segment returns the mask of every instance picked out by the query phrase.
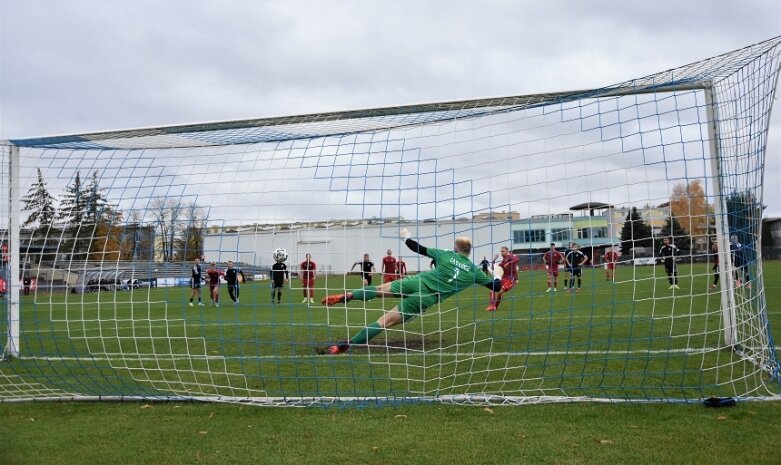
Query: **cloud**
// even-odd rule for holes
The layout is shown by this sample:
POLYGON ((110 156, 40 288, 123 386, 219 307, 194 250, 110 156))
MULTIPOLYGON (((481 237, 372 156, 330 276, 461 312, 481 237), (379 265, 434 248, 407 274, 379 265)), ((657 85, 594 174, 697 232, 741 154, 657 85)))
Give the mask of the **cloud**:
MULTIPOLYGON (((98 3, 86 0, 69 2, 3 1, 0 32, 0 139, 295 114, 598 87, 649 74, 742 47, 778 34, 779 14, 776 1, 721 2, 716 6, 707 1, 626 4, 618 1, 576 2, 454 1, 443 5, 437 2, 220 2, 150 1, 98 3)), ((775 110, 768 144, 767 179, 781 175, 781 123, 775 110)), ((765 183, 768 214, 781 215, 781 184, 765 183)))

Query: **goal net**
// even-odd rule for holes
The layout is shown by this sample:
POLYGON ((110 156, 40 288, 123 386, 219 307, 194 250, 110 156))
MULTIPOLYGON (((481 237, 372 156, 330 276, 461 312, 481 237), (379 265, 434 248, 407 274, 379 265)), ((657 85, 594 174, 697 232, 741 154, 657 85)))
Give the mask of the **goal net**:
POLYGON ((432 401, 485 404, 583 400, 698 401, 708 397, 779 398, 781 378, 771 334, 760 244, 765 152, 781 57, 781 37, 730 53, 619 84, 592 90, 6 141, 1 147, 2 317, 3 360, 0 364, 0 399, 189 399, 283 405, 347 402, 432 401), (481 267, 505 260, 504 292, 493 294, 481 267), (454 243, 459 236, 471 237, 468 265, 453 265, 454 243), (443 270, 455 266, 471 279, 450 287, 443 270), (326 306, 322 299, 349 292, 353 300, 326 306), (405 228, 414 242, 399 238, 405 228), (412 285, 428 292, 413 296, 412 285))

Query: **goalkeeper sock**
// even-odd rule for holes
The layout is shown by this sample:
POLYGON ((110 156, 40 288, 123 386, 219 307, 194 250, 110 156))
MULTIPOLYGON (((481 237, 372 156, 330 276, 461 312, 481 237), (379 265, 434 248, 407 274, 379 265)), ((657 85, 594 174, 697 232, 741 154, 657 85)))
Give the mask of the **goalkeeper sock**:
POLYGON ((377 290, 376 286, 367 286, 359 290, 351 291, 352 299, 357 300, 361 300, 365 301, 374 299, 377 295, 377 290))
POLYGON ((374 337, 381 333, 384 329, 380 327, 379 323, 375 322, 370 324, 350 339, 349 342, 351 344, 365 344, 374 337))

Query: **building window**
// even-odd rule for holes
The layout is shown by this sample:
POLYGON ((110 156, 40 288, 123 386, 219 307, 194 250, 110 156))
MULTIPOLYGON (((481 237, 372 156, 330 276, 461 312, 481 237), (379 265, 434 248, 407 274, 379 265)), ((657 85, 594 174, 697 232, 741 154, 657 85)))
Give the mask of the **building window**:
POLYGON ((607 227, 595 227, 593 228, 582 228, 577 230, 577 235, 578 239, 601 238, 608 238, 608 232, 607 227))
POLYGON ((551 230, 551 242, 566 242, 570 241, 571 237, 571 230, 568 228, 555 228, 551 230))
POLYGON ((513 231, 513 238, 514 242, 519 243, 524 243, 545 242, 545 232, 544 228, 539 230, 535 230, 513 231))

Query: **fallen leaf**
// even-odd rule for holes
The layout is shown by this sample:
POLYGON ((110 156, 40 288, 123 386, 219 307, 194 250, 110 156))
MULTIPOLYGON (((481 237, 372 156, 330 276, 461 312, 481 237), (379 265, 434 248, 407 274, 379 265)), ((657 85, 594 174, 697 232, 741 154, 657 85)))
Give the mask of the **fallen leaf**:
POLYGON ((613 444, 614 443, 610 440, 606 439, 600 439, 596 440, 596 442, 601 445, 613 444))
POLYGON ((215 415, 213 414, 215 413, 211 412, 208 417, 210 419, 215 415))
POLYGON ((488 414, 493 414, 495 413, 491 408, 487 407, 486 407, 482 410, 485 412, 490 413, 488 414))
POLYGON ((375 453, 377 453, 379 449, 377 446, 373 446, 372 448, 372 452, 375 453))
POLYGON ((30 421, 34 422, 36 420, 33 418, 29 418, 29 422, 30 421))
POLYGON ((149 404, 145 404, 139 408, 143 409, 147 409, 151 408, 151 405, 149 404))
POLYGON ((718 415, 717 420, 725 420, 729 417, 721 415, 723 416, 719 416, 718 415))
POLYGON ((629 425, 629 428, 632 428, 635 429, 640 427, 637 425, 629 425))
POLYGON ((407 415, 399 414, 400 415, 395 415, 395 419, 398 420, 405 420, 407 419, 407 415))
POLYGON ((199 431, 199 434, 204 435, 208 434, 208 432, 206 431, 199 431))
POLYGON ((520 440, 524 440, 528 437, 523 433, 519 433, 517 436, 518 439, 520 440))

